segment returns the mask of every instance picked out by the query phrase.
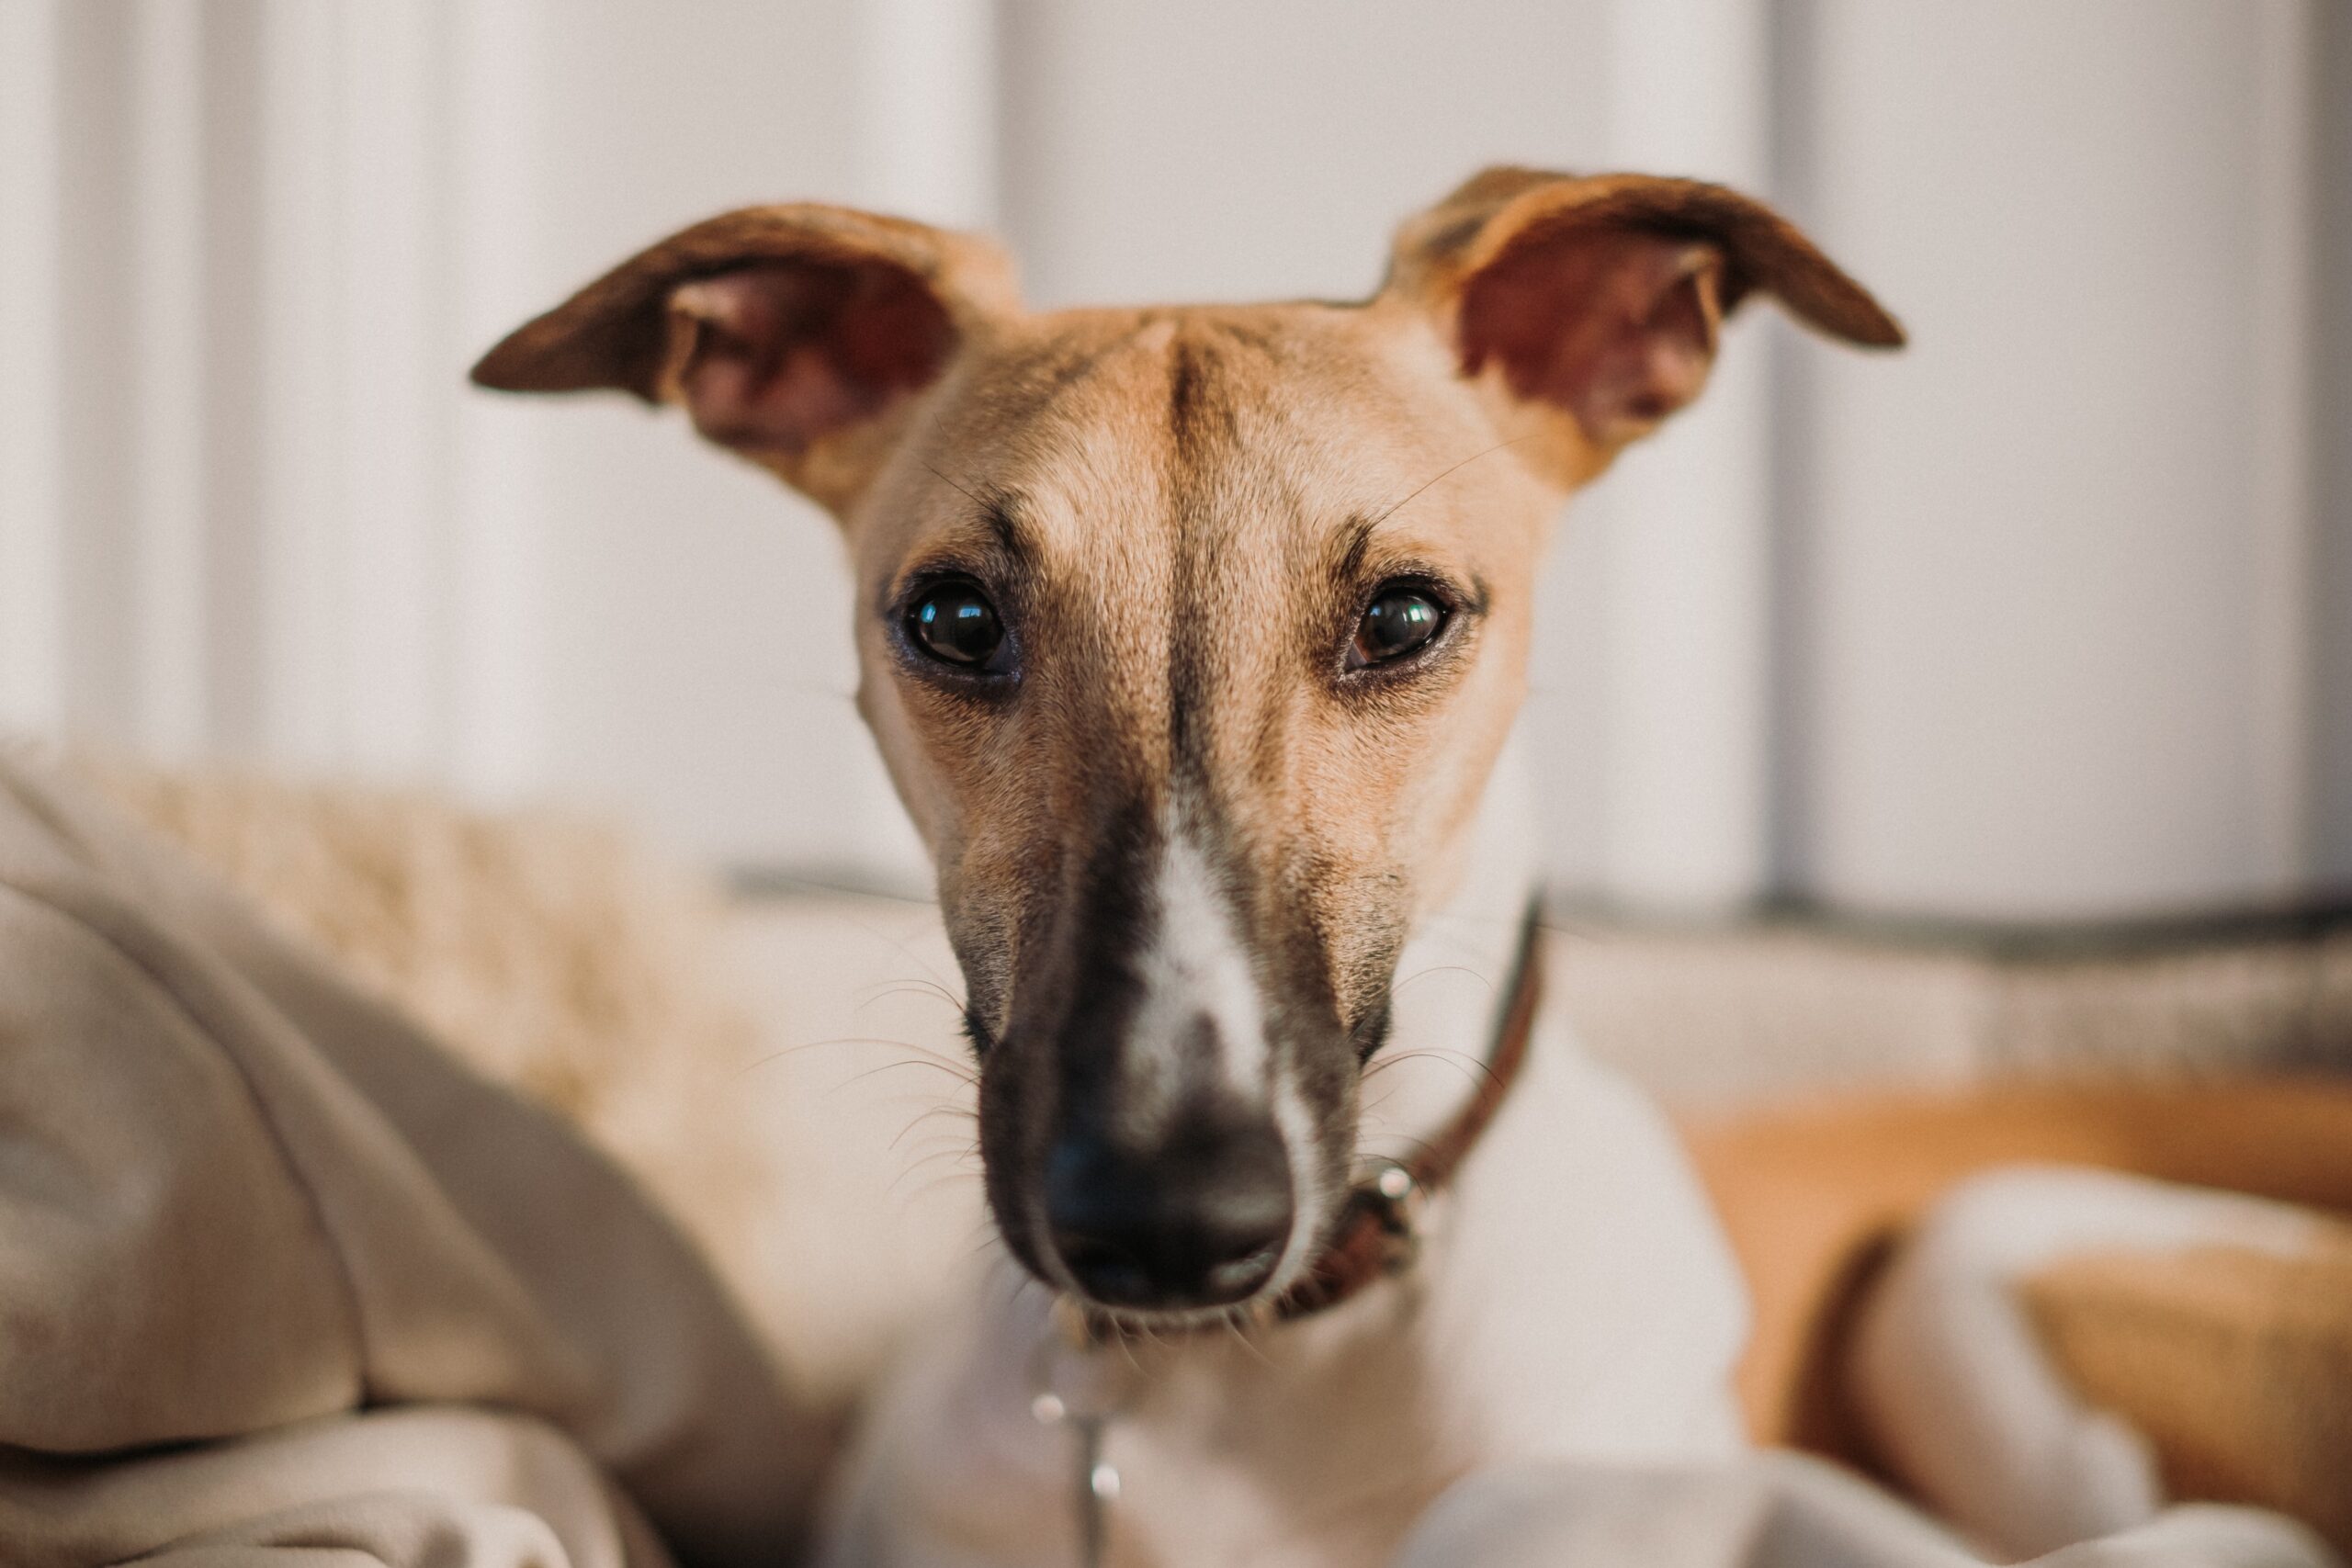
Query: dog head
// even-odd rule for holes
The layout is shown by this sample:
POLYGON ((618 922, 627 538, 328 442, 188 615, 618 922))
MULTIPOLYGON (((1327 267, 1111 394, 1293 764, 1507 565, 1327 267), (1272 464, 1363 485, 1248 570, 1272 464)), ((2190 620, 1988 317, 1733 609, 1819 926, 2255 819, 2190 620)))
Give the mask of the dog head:
POLYGON ((686 409, 703 435, 772 470, 838 516, 855 568, 862 709, 935 861, 944 917, 967 979, 989 1198, 1006 1243, 1034 1273, 1102 1305, 1142 1314, 1210 1311, 1278 1293, 1309 1264, 1344 1195, 1355 1150, 1358 1072, 1383 1043, 1397 953, 1419 916, 1445 898, 1460 845, 1522 694, 1537 559, 1561 498, 1702 389, 1725 313, 1761 291, 1823 332, 1865 344, 1899 343, 1896 323, 1788 224, 1745 197, 1694 181, 1486 172, 1402 229, 1383 288, 1363 303, 1023 312, 999 252, 975 238, 825 206, 752 209, 708 220, 656 245, 507 338, 475 367, 482 385, 537 392, 611 387, 686 409))

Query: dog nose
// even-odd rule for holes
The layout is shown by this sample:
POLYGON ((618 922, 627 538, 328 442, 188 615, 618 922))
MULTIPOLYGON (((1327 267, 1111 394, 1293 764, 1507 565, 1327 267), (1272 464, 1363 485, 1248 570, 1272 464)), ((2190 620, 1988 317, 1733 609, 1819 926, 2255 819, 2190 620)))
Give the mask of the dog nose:
POLYGON ((1088 1133, 1067 1134, 1053 1148, 1047 1164, 1046 1218, 1053 1247, 1085 1295, 1106 1305, 1162 1310, 1223 1305, 1246 1299, 1272 1277, 1295 1221, 1292 1185, 1283 1139, 1269 1121, 1196 1123, 1149 1147, 1126 1147, 1088 1133))

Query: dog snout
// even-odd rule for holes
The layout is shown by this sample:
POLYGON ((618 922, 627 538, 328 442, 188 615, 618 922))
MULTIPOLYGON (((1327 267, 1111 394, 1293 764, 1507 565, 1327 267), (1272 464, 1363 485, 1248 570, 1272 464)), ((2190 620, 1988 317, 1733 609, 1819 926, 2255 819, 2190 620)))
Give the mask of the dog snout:
POLYGON ((1081 1292, 1102 1304, 1136 1310, 1175 1310, 1228 1305, 1251 1296, 1272 1277, 1290 1238, 1295 1218, 1293 1184, 1283 1142, 1270 1120, 1198 1122, 1148 1147, 1125 1145, 1091 1131, 1073 1131, 1057 1141, 1048 1158, 1046 1215, 1051 1247, 1081 1292))

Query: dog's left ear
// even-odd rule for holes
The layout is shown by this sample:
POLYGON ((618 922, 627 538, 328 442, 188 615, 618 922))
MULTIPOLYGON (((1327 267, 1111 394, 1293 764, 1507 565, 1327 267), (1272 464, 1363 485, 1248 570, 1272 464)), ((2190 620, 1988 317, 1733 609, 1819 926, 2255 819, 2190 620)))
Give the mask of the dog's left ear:
POLYGON ((1486 170, 1399 231, 1382 299, 1431 312, 1454 350, 1462 374, 1478 380, 1506 434, 1548 476, 1571 486, 1594 477, 1619 450, 1698 395, 1711 368, 1722 318, 1758 290, 1771 294, 1805 323, 1849 343, 1891 348, 1905 341, 1897 321, 1793 227, 1763 205, 1727 188, 1697 181, 1623 175, 1580 177, 1507 167, 1486 170))
POLYGON ((470 378, 484 388, 521 391, 626 390, 649 402, 684 404, 703 436, 769 468, 845 520, 903 430, 916 400, 941 378, 969 336, 1019 309, 1009 260, 988 240, 892 218, 817 203, 739 209, 689 227, 638 254, 504 338, 474 366, 470 378))

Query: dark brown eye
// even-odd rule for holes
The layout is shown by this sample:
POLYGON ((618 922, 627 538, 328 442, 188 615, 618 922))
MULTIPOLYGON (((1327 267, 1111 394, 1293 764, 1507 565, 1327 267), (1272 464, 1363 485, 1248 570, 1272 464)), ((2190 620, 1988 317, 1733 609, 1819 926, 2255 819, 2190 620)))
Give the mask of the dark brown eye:
POLYGON ((1397 659, 1425 647, 1442 628, 1447 615, 1444 606, 1429 592, 1408 584, 1385 585, 1365 610, 1358 625, 1350 651, 1349 665, 1361 669, 1397 659))
POLYGON ((976 583, 956 579, 933 585, 911 602, 906 615, 908 634, 915 645, 933 657, 957 667, 977 668, 989 664, 1002 649, 1005 640, 1001 621, 994 606, 976 583))

